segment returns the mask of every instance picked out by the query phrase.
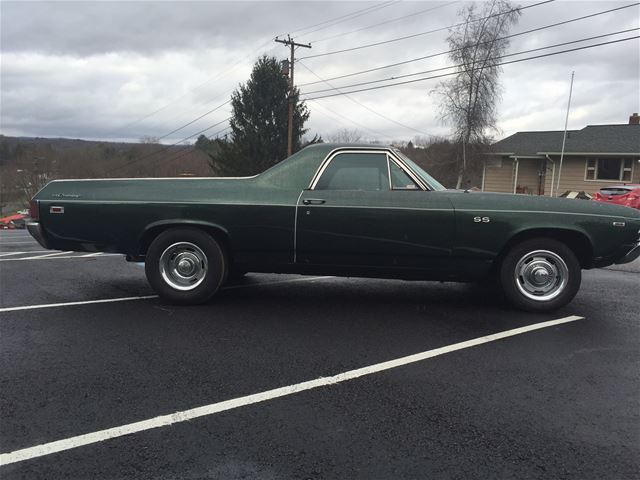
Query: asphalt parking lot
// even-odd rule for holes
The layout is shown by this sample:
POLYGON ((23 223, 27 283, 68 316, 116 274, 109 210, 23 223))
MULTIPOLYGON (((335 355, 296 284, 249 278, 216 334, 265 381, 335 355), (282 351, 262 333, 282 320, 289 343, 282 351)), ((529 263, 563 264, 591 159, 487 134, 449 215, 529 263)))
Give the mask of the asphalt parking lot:
POLYGON ((225 289, 211 304, 195 307, 175 307, 159 301, 147 285, 142 266, 126 263, 121 256, 45 252, 23 231, 4 231, 0 237, 0 479, 109 479, 132 478, 193 479, 216 478, 303 479, 488 478, 636 479, 640 477, 640 322, 639 310, 640 265, 584 272, 582 290, 570 305, 554 313, 541 315, 514 311, 482 286, 398 281, 252 274, 225 289))

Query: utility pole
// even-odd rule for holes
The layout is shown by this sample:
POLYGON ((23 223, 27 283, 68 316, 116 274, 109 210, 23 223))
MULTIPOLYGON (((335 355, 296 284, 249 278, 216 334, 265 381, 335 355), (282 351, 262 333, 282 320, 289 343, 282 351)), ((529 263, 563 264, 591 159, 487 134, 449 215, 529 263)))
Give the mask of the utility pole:
POLYGON ((286 46, 290 47, 289 76, 289 92, 288 115, 288 147, 287 152, 290 157, 293 153, 293 120, 295 104, 294 103, 295 98, 294 93, 295 84, 294 83, 294 66, 295 58, 294 53, 296 47, 311 48, 311 44, 304 44, 296 43, 288 34, 286 39, 281 40, 277 37, 275 38, 275 42, 284 44, 286 46))

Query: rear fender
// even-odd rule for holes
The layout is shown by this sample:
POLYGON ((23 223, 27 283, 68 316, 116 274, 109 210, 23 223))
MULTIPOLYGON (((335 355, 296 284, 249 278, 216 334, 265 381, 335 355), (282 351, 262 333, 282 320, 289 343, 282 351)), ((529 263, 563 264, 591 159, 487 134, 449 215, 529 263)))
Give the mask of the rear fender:
POLYGON ((143 259, 149 246, 156 237, 161 233, 171 228, 189 227, 203 230, 209 233, 221 243, 227 254, 231 254, 231 236, 226 228, 216 223, 196 220, 172 219, 166 219, 149 224, 140 235, 138 243, 138 250, 135 255, 128 259, 136 261, 143 259))

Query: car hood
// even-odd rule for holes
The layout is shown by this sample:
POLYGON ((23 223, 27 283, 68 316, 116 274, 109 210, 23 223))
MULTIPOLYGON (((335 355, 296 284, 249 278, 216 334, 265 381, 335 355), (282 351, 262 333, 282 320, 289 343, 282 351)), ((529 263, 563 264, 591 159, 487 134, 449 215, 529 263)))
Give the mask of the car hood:
POLYGON ((448 190, 454 208, 486 210, 512 210, 525 211, 570 213, 600 215, 616 217, 621 217, 640 220, 640 211, 624 206, 580 199, 555 198, 543 196, 485 192, 448 190))

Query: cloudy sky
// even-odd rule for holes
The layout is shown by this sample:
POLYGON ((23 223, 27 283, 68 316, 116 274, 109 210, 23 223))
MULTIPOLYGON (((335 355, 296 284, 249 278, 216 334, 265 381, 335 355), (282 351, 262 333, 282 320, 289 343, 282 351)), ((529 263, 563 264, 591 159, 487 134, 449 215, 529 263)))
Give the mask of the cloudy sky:
MULTIPOLYGON (((311 58, 303 58, 448 27, 460 21, 457 14, 467 1, 310 2, 136 1, 14 2, 2 0, 1 5, 1 107, 0 132, 5 135, 137 140, 145 136, 162 137, 226 101, 232 90, 247 79, 254 61, 262 53, 285 59, 289 50, 273 41, 274 36, 290 33, 296 41, 312 43, 312 50, 299 49, 295 80, 307 97, 317 97, 332 92, 310 93, 335 87, 346 93, 349 85, 430 70, 452 64, 445 55, 326 83, 321 80, 446 51, 446 30, 419 35, 378 46, 311 58)), ((504 66, 502 80, 504 92, 499 111, 501 137, 522 130, 563 129, 571 71, 576 71, 569 128, 580 128, 588 124, 627 123, 630 113, 640 111, 640 43, 637 39, 504 66)), ((310 101, 310 132, 326 136, 339 129, 358 129, 366 138, 384 141, 411 139, 417 135, 447 135, 450 129, 439 120, 436 98, 429 93, 439 82, 433 79, 397 86, 310 101)), ((526 9, 512 34, 626 5, 632 7, 513 38, 508 52, 513 53, 633 29, 629 32, 512 57, 519 58, 636 36, 640 25, 640 8, 637 1, 558 1, 526 9)), ((225 106, 162 140, 174 143, 229 117, 229 106, 225 106)), ((205 132, 212 135, 225 127, 223 123, 205 132)), ((534 2, 519 2, 523 7, 534 2)))

